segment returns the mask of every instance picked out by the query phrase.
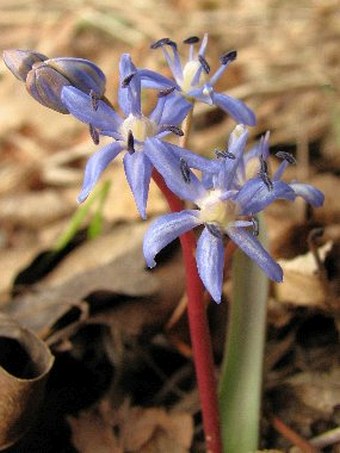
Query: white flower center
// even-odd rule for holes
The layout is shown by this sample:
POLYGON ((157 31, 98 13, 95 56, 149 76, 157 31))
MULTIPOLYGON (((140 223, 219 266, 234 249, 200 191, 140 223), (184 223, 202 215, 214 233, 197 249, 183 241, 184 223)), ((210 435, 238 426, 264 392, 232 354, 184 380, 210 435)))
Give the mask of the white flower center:
POLYGON ((236 217, 236 207, 234 203, 229 200, 224 200, 226 201, 220 199, 221 191, 216 189, 210 191, 208 195, 203 198, 204 199, 199 200, 198 205, 200 209, 200 220, 204 223, 211 223, 216 225, 223 230, 227 227, 229 223, 234 221, 236 217))
POLYGON ((195 85, 192 85, 192 82, 201 64, 198 60, 192 60, 188 62, 184 65, 183 72, 183 80, 180 84, 181 89, 183 90, 184 94, 188 93, 191 89, 197 88, 203 85, 207 80, 206 74, 202 71, 198 81, 195 85))
POLYGON ((148 137, 154 136, 157 132, 157 124, 152 121, 146 117, 142 115, 141 117, 137 117, 131 114, 124 120, 120 128, 120 132, 127 143, 130 130, 133 135, 134 139, 140 142, 144 142, 148 137))

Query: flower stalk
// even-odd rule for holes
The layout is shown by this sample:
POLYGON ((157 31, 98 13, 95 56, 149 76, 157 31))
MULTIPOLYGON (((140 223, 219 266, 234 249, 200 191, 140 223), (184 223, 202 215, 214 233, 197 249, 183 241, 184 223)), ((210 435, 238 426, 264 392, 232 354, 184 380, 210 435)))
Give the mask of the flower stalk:
MULTIPOLYGON (((182 250, 185 269, 188 304, 188 315, 189 325, 193 354, 193 360, 195 368, 202 412, 203 426, 205 435, 206 447, 207 452, 218 453, 222 452, 216 385, 216 380, 214 372, 214 365, 210 333, 208 323, 206 309, 203 298, 204 294, 204 289, 200 278, 198 274, 195 257, 196 240, 193 232, 190 231, 180 236, 180 241, 182 250)), ((153 172, 153 178, 165 197, 172 212, 178 212, 183 209, 184 203, 174 194, 169 190, 162 177, 155 169, 153 172)))

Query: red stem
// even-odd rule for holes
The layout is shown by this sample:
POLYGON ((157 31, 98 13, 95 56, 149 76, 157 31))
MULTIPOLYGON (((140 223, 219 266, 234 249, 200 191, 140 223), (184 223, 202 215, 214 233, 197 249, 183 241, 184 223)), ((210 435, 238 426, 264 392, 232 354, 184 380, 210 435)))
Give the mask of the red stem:
MULTIPOLYGON (((188 300, 188 316, 193 355, 201 406, 207 453, 221 453, 222 449, 219 420, 218 405, 211 340, 206 311, 203 299, 204 293, 204 289, 200 278, 198 274, 194 252, 196 247, 196 239, 194 233, 191 231, 184 234, 180 237, 186 276, 186 288, 188 300)), ((184 209, 184 205, 182 201, 168 189, 161 175, 155 169, 153 172, 153 178, 165 197, 172 212, 177 212, 184 209)))

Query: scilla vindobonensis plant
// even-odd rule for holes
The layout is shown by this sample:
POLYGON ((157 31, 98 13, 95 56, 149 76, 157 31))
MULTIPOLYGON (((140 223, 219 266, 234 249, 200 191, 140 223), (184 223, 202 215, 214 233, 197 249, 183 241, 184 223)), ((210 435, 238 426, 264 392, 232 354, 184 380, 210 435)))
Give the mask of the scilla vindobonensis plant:
POLYGON ((98 146, 101 136, 112 137, 112 142, 95 152, 86 165, 83 185, 77 201, 82 202, 88 197, 104 170, 119 153, 124 153, 123 161, 126 177, 141 217, 145 219, 150 179, 154 179, 166 198, 171 212, 153 221, 145 235, 143 250, 148 267, 156 266, 157 252, 179 236, 183 252, 188 302, 188 315, 194 361, 202 410, 203 423, 207 452, 241 453, 256 450, 258 441, 259 403, 267 289, 267 277, 279 283, 283 278, 283 271, 264 247, 261 213, 267 206, 279 199, 293 201, 299 195, 314 207, 323 204, 323 194, 311 185, 295 182, 284 182, 281 178, 287 166, 295 163, 293 156, 282 151, 276 154, 282 161, 275 173, 271 175, 268 163, 269 151, 269 134, 264 135, 258 144, 247 152, 248 127, 255 126, 255 114, 241 101, 215 90, 214 86, 237 56, 236 51, 230 51, 221 56, 219 66, 211 77, 206 54, 208 38, 205 34, 200 46, 198 37, 190 37, 183 42, 189 48, 186 62, 182 59, 176 43, 168 38, 161 39, 151 45, 151 49, 161 49, 173 76, 169 78, 146 68, 136 68, 129 54, 122 54, 119 65, 118 112, 105 97, 106 80, 102 71, 92 62, 78 58, 49 58, 35 51, 23 50, 6 50, 3 56, 6 65, 17 78, 26 84, 27 91, 41 104, 58 112, 72 115, 88 125, 93 142, 98 146), (226 351, 220 385, 220 397, 218 402, 210 336, 203 299, 205 289, 217 304, 222 301, 223 271, 226 252, 233 252, 232 243, 245 253, 236 252, 234 259, 234 297, 226 351), (215 151, 215 158, 208 159, 195 154, 187 145, 194 105, 200 102, 216 106, 234 118, 236 124, 224 149, 215 151), (158 95, 154 110, 147 116, 143 113, 141 91, 157 90, 158 95), (179 144, 175 145, 167 140, 170 133, 179 136, 179 144), (249 314, 256 310, 256 319, 251 319, 249 314), (249 173, 249 167, 258 169, 249 173), (199 230, 197 237, 193 229, 199 230))

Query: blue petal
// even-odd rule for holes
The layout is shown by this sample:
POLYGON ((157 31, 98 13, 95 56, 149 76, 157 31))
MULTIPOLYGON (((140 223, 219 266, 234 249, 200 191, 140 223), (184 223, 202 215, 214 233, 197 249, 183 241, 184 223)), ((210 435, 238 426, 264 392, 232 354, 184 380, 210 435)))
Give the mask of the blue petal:
POLYGON ((205 227, 197 243, 196 260, 200 277, 204 285, 216 303, 220 303, 221 301, 223 278, 224 256, 224 248, 222 239, 215 236, 209 232, 208 228, 205 227))
POLYGON ((236 173, 243 159, 243 155, 247 140, 249 135, 248 131, 244 125, 238 124, 234 129, 230 136, 228 144, 228 151, 235 156, 235 159, 225 158, 219 172, 216 184, 218 188, 225 190, 230 189, 233 185, 235 178, 236 173))
POLYGON ((157 264, 154 259, 157 254, 167 245, 175 239, 200 224, 198 217, 198 211, 192 210, 187 210, 179 212, 173 213, 161 216, 151 223, 144 237, 143 250, 144 256, 148 267, 153 267, 157 264))
POLYGON ((174 151, 182 150, 178 147, 175 149, 173 145, 154 138, 149 138, 144 145, 144 151, 147 155, 159 173, 161 174, 170 190, 184 200, 189 200, 194 202, 200 198, 203 197, 206 191, 203 185, 192 171, 190 171, 190 182, 186 182, 181 171, 180 157, 182 157, 190 167, 190 163, 186 159, 187 154, 178 156, 174 151))
POLYGON ((138 72, 141 79, 143 88, 149 88, 161 90, 171 88, 177 84, 172 80, 154 71, 146 69, 138 69, 138 72))
POLYGON ((241 123, 246 125, 253 126, 256 124, 256 119, 255 115, 252 110, 247 107, 245 103, 239 100, 225 94, 213 92, 211 95, 213 100, 213 103, 231 115, 235 119, 237 123, 241 123))
POLYGON ((135 200, 139 212, 142 218, 146 219, 146 207, 147 201, 152 170, 152 164, 143 152, 137 151, 132 154, 126 153, 123 160, 125 172, 127 179, 135 200))
POLYGON ((134 115, 141 115, 141 80, 139 75, 137 69, 133 63, 129 54, 122 54, 119 65, 120 75, 120 82, 118 92, 118 99, 119 105, 122 110, 127 117, 131 113, 134 115), (134 75, 127 86, 123 86, 124 80, 132 74, 134 75))
POLYGON ((78 197, 78 202, 82 202, 86 199, 98 180, 101 174, 106 168, 109 164, 119 153, 122 149, 122 145, 118 142, 114 142, 107 145, 95 153, 91 157, 88 161, 85 169, 84 180, 82 188, 80 193, 78 197))
POLYGON ((294 182, 289 184, 292 189, 293 189, 297 196, 301 196, 303 198, 310 204, 315 207, 319 207, 323 205, 324 201, 324 194, 319 190, 313 186, 308 184, 294 182))
POLYGON ((260 268, 265 272, 270 279, 277 282, 281 282, 283 279, 283 273, 282 269, 273 259, 270 255, 263 247, 259 241, 254 237, 252 233, 243 228, 227 227, 227 233, 232 241, 236 243, 253 261, 257 263, 260 268))
POLYGON ((272 181, 272 190, 268 188, 260 177, 256 177, 247 181, 238 193, 234 200, 239 206, 240 211, 239 214, 246 215, 251 215, 259 212, 276 200, 279 199, 295 200, 296 195, 293 189, 287 184, 282 181, 272 181))
POLYGON ((68 86, 63 88, 62 91, 61 98, 63 103, 67 108, 71 114, 81 121, 87 124, 90 124, 100 131, 105 129, 107 135, 111 136, 111 132, 115 137, 122 122, 122 120, 114 110, 104 102, 100 100, 98 102, 98 107, 95 111, 93 104, 93 101, 90 96, 84 93, 76 88, 68 86))
POLYGON ((181 123, 185 118, 190 110, 193 108, 193 104, 187 101, 183 96, 178 93, 174 93, 160 99, 155 109, 150 116, 151 121, 152 120, 157 117, 157 123, 161 125, 177 125, 181 123), (162 109, 160 116, 156 109, 161 107, 162 109), (162 101, 162 100, 164 100, 164 105, 162 101))
POLYGON ((189 167, 199 170, 204 173, 217 173, 220 169, 221 163, 216 159, 208 159, 197 154, 187 149, 177 146, 173 144, 169 144, 171 148, 171 152, 176 155, 178 159, 182 158, 188 163, 189 167))

